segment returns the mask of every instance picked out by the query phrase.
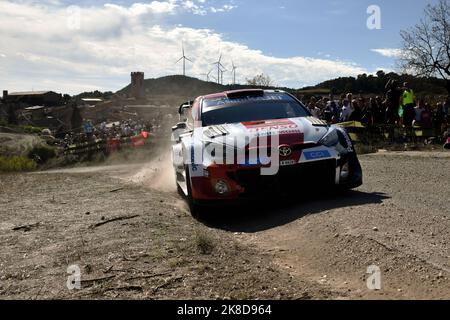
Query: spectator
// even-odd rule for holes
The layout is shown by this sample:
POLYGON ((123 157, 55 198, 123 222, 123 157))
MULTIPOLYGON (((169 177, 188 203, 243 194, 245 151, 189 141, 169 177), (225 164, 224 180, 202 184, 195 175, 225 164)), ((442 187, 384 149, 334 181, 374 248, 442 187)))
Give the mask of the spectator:
POLYGON ((445 106, 440 103, 439 102, 436 106, 436 108, 433 117, 434 127, 435 127, 439 134, 443 133, 443 126, 445 122, 446 117, 444 107, 445 106))
POLYGON ((386 85, 386 107, 385 111, 386 115, 385 121, 389 124, 396 124, 398 117, 398 108, 400 104, 400 99, 402 94, 400 88, 399 90, 398 81, 391 79, 386 85))
POLYGON ((94 131, 94 127, 91 121, 92 120, 87 120, 83 125, 85 136, 86 134, 86 139, 91 139, 94 131))
POLYGON ((352 103, 353 99, 353 94, 351 93, 347 93, 346 98, 347 102, 348 100, 350 104, 352 103))
POLYGON ((450 149, 450 126, 448 126, 446 131, 443 136, 444 144, 444 148, 446 149, 450 149))
POLYGON ((351 104, 348 100, 344 100, 343 102, 343 106, 341 111, 340 120, 341 122, 345 122, 349 121, 349 119, 353 111, 353 107, 352 109, 351 104))
POLYGON ((415 113, 414 109, 415 105, 415 99, 414 92, 410 87, 409 89, 409 85, 406 81, 404 84, 403 99, 402 98, 403 113, 403 123, 405 127, 412 127, 414 119, 415 119, 415 113))
POLYGON ((331 123, 335 123, 339 121, 340 112, 337 104, 336 101, 332 100, 331 100, 329 101, 328 102, 326 108, 324 111, 324 117, 327 122, 331 123))
POLYGON ((432 120, 432 116, 431 109, 429 105, 430 104, 425 104, 424 110, 422 111, 421 116, 420 122, 422 127, 425 128, 432 128, 433 123, 432 120))
POLYGON ((384 123, 386 117, 385 113, 386 107, 384 106, 382 98, 379 96, 378 95, 375 99, 375 108, 373 109, 372 110, 374 114, 374 120, 375 124, 380 124, 384 123))
POLYGON ((369 103, 362 111, 363 112, 362 119, 361 121, 366 124, 370 126, 373 126, 376 122, 376 118, 377 110, 376 101, 374 98, 370 98, 369 103))
POLYGON ((450 106, 450 95, 449 95, 446 100, 446 101, 443 105, 443 111, 446 118, 449 114, 450 106))
POLYGON ((353 110, 349 117, 349 121, 361 121, 363 116, 361 107, 359 102, 356 99, 352 101, 353 110))
POLYGON ((414 124, 417 125, 421 126, 422 124, 421 122, 422 118, 422 114, 425 110, 425 101, 422 99, 420 99, 418 104, 417 107, 414 108, 415 114, 415 119, 414 124))
POLYGON ((310 102, 307 107, 313 116, 317 118, 320 118, 321 114, 321 110, 317 105, 316 98, 314 97, 313 96, 310 100, 310 102))

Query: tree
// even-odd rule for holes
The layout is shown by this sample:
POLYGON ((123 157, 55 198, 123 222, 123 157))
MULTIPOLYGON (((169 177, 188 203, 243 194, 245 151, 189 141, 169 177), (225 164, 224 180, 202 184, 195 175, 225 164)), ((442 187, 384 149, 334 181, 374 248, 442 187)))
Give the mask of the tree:
POLYGON ((65 105, 66 104, 69 102, 70 102, 71 98, 71 96, 67 94, 64 94, 62 98, 62 99, 65 105))
POLYGON ((267 75, 263 74, 261 74, 256 76, 252 79, 246 79, 248 85, 252 86, 265 87, 269 87, 273 86, 273 82, 271 78, 267 75))
POLYGON ((72 106, 71 125, 71 129, 74 131, 78 132, 81 130, 83 119, 80 111, 76 105, 72 106))
POLYGON ((440 77, 445 80, 446 88, 450 96, 450 0, 441 0, 435 5, 428 5, 425 10, 423 19, 414 27, 406 31, 401 31, 401 36, 403 40, 403 48, 401 56, 401 63, 403 67, 407 71, 423 77, 430 77, 435 76, 440 77))
POLYGON ((8 119, 8 123, 13 125, 17 125, 18 123, 16 115, 15 108, 14 104, 10 103, 9 105, 8 103, 7 111, 8 119))

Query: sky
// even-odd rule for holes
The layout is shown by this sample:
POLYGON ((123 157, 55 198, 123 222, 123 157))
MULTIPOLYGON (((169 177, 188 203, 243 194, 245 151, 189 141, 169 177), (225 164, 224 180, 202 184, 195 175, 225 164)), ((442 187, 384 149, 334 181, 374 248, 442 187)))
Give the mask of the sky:
POLYGON ((186 72, 188 76, 206 79, 206 73, 218 75, 213 64, 222 53, 222 63, 228 71, 224 73, 224 83, 232 83, 232 63, 236 65, 236 81, 242 83, 260 73, 270 76, 276 85, 299 88, 342 76, 355 76, 362 73, 373 74, 380 70, 397 71, 397 61, 401 46, 400 30, 408 29, 419 21, 426 5, 438 1, 376 0, 163 0, 158 1, 130 0, 117 1, 27 0, 0 0, 0 89, 9 91, 48 90, 72 94, 93 90, 116 91, 127 85, 132 71, 144 71, 146 78, 155 78, 167 75, 182 74, 182 63, 175 64, 181 56, 183 43, 186 55, 192 62, 187 62, 186 72))

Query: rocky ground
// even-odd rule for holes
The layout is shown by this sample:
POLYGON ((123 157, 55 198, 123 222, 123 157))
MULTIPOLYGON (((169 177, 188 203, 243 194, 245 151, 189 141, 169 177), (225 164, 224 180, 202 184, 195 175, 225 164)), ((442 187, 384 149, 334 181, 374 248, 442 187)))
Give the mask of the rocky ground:
POLYGON ((111 299, 115 298, 148 299, 184 299, 219 298, 242 299, 450 299, 450 185, 450 153, 391 153, 385 152, 360 157, 365 176, 365 184, 354 191, 338 194, 319 194, 298 199, 295 203, 281 201, 212 211, 206 221, 196 221, 190 216, 184 202, 174 190, 167 159, 159 159, 150 164, 80 168, 39 173, 0 176, 0 299, 111 299), (377 266, 381 273, 381 290, 369 290, 366 283, 368 266, 377 266), (67 289, 68 266, 79 266, 81 274, 81 290, 67 289))

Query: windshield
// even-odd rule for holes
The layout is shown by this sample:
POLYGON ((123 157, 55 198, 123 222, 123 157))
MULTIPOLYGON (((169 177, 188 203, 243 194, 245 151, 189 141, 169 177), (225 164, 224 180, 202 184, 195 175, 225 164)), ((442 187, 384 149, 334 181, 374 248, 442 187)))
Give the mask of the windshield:
POLYGON ((277 119, 304 117, 310 115, 303 106, 289 95, 280 93, 266 93, 262 96, 256 97, 248 97, 233 99, 224 97, 213 99, 208 99, 203 101, 202 118, 202 124, 204 127, 213 125, 217 125, 229 123, 238 123, 252 121, 272 120, 277 119))

